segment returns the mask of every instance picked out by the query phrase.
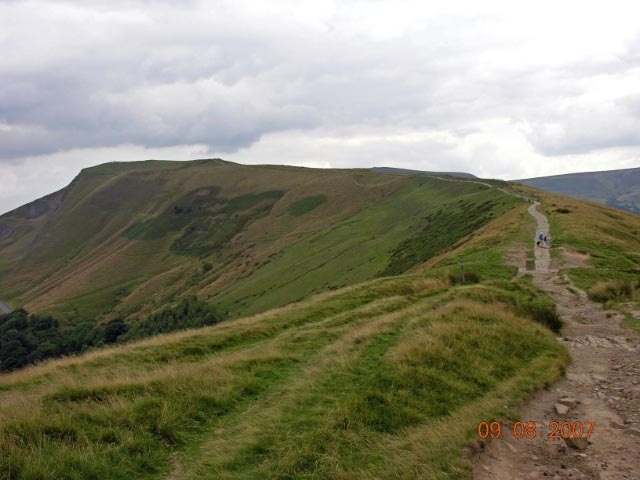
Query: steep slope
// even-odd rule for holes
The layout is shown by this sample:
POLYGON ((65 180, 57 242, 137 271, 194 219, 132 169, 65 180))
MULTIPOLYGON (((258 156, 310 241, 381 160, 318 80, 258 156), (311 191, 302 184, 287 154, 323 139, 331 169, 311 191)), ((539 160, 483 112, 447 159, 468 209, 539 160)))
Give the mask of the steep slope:
POLYGON ((518 182, 547 191, 604 204, 633 213, 640 214, 640 168, 597 172, 588 172, 518 180, 518 182))
POLYGON ((312 293, 347 285, 375 277, 393 264, 400 243, 417 235, 426 247, 432 240, 440 247, 425 248, 393 270, 398 273, 444 249, 515 206, 519 200, 496 189, 466 181, 444 181, 430 176, 384 175, 365 170, 319 170, 278 166, 244 166, 217 159, 188 162, 157 162, 111 163, 84 170, 67 188, 0 217, 0 298, 15 306, 24 306, 30 311, 50 313, 65 321, 98 320, 121 316, 134 319, 194 293, 230 316, 261 311, 306 297, 312 293), (440 226, 449 214, 462 218, 467 212, 474 220, 451 232, 440 226), (429 237, 429 224, 439 226, 429 237))

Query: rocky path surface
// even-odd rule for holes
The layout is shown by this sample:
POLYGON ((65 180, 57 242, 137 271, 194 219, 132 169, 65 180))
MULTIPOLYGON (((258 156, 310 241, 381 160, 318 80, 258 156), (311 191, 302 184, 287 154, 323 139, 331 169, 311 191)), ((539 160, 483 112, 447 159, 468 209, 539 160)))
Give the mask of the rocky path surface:
MULTIPOLYGON (((564 343, 571 354, 572 360, 565 377, 549 390, 541 391, 522 408, 520 421, 535 422, 536 438, 517 440, 513 434, 513 423, 502 423, 502 437, 490 441, 483 452, 473 459, 473 480, 547 479, 566 480, 597 479, 640 479, 640 335, 622 325, 622 317, 618 312, 604 310, 602 306, 591 301, 555 269, 549 249, 534 247, 536 270, 532 272, 535 284, 552 296, 565 323, 560 341, 564 343), (595 424, 590 438, 576 441, 549 438, 552 422, 561 423, 565 421, 579 429, 578 423, 588 429, 588 421, 595 424)), ((549 232, 548 220, 533 204, 528 211, 536 219, 538 231, 549 232)))

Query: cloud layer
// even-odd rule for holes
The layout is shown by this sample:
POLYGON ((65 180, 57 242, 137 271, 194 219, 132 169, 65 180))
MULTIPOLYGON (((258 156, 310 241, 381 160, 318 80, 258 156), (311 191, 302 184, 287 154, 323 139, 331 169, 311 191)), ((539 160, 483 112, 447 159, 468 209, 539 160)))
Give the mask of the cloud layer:
POLYGON ((274 162, 318 166, 358 166, 391 165, 434 170, 465 170, 479 175, 512 178, 582 170, 638 166, 640 155, 640 9, 629 2, 612 1, 595 7, 578 2, 538 2, 527 7, 509 2, 448 2, 446 7, 435 8, 422 1, 249 1, 27 1, 0 1, 0 202, 0 213, 65 184, 83 166, 97 163, 107 155, 114 160, 134 159, 135 154, 187 159, 195 152, 251 163, 274 162), (33 169, 47 181, 33 181, 33 169))

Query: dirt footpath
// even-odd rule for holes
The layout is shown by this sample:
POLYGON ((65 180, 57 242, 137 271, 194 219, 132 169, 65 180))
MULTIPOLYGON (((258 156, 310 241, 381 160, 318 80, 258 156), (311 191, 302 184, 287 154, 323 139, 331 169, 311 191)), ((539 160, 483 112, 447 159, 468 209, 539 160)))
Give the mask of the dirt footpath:
MULTIPOLYGON (((548 249, 535 248, 536 270, 532 272, 535 284, 554 298, 565 325, 559 339, 569 350, 572 360, 566 375, 548 391, 541 391, 521 409, 521 422, 535 422, 537 436, 529 440, 525 438, 519 440, 514 437, 512 423, 502 424, 502 438, 489 441, 482 452, 473 459, 474 480, 551 479, 573 480, 590 479, 640 479, 640 335, 622 325, 622 315, 613 311, 606 311, 559 274, 548 249), (573 428, 589 428, 588 422, 595 422, 590 439, 566 443, 562 438, 552 439, 548 434, 553 431, 553 421, 561 424, 567 420, 573 428)), ((548 232, 548 220, 532 205, 529 210, 538 223, 538 231, 548 232)), ((569 254, 568 262, 573 266, 580 260, 569 254)))

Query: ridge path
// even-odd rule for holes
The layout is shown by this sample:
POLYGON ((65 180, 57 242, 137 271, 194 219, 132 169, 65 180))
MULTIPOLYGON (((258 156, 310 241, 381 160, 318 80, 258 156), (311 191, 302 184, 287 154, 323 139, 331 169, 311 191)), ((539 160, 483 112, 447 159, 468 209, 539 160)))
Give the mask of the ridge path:
MULTIPOLYGON (((535 248, 535 269, 532 273, 534 284, 550 295, 556 302, 558 312, 565 323, 560 341, 568 348, 572 359, 565 376, 548 390, 539 391, 520 411, 520 421, 535 422, 537 435, 534 439, 516 440, 512 433, 512 422, 502 422, 502 437, 484 444, 484 450, 472 459, 474 480, 550 479, 561 480, 606 479, 640 479, 640 335, 623 325, 621 313, 606 310, 600 305, 591 301, 584 292, 578 289, 553 266, 549 248, 535 248), (555 422, 596 422, 585 450, 570 447, 561 439, 549 439, 550 423, 555 422), (565 412, 559 401, 562 397, 570 405, 577 402, 565 412)), ((528 207, 537 224, 537 231, 549 232, 549 221, 537 208, 538 202, 528 207)))

